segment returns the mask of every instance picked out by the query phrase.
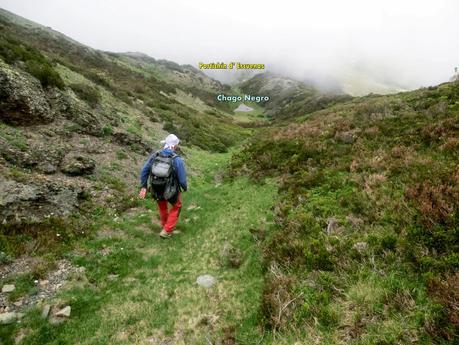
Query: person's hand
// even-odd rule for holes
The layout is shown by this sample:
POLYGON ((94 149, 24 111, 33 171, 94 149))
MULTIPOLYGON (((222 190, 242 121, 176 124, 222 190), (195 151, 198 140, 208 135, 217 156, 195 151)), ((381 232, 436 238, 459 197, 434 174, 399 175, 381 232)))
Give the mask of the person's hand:
POLYGON ((139 193, 139 197, 140 199, 144 199, 146 195, 147 189, 145 188, 141 188, 140 192, 139 193))

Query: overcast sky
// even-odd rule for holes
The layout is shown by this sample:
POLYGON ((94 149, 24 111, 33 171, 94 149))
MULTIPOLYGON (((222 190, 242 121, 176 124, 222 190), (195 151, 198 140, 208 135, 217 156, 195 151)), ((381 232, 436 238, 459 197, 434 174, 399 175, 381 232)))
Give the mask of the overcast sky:
POLYGON ((98 49, 110 51, 140 51, 157 58, 163 58, 196 66, 200 62, 220 62, 239 61, 249 63, 265 63, 270 69, 285 71, 300 78, 312 76, 340 74, 351 69, 374 74, 378 78, 412 87, 432 85, 445 81, 453 74, 453 68, 459 64, 459 0, 375 0, 259 1, 239 0, 223 1, 201 0, 80 0, 76 1, 56 0, 0 0, 0 7, 55 29, 85 44, 98 49))

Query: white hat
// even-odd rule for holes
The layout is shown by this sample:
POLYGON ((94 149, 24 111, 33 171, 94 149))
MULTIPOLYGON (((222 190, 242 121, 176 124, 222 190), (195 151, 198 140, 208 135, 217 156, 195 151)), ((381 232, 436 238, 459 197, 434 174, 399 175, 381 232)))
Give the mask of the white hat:
POLYGON ((164 148, 171 148, 178 145, 180 141, 178 137, 177 136, 173 134, 169 134, 165 139, 166 140, 162 140, 161 143, 164 144, 164 148))

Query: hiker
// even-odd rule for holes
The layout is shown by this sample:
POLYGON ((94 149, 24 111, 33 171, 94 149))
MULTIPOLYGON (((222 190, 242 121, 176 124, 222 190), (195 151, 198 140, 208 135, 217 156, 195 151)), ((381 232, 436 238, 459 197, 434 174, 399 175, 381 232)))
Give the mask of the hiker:
POLYGON ((185 166, 181 157, 177 155, 176 151, 178 150, 179 138, 173 134, 169 134, 165 140, 161 141, 164 145, 163 149, 152 154, 145 163, 141 170, 141 189, 139 195, 141 199, 145 198, 148 186, 148 179, 153 197, 157 202, 161 220, 162 230, 159 235, 163 238, 170 237, 177 223, 182 205, 181 200, 181 190, 187 191, 187 183, 185 166), (172 204, 172 208, 168 210, 168 203, 172 204))

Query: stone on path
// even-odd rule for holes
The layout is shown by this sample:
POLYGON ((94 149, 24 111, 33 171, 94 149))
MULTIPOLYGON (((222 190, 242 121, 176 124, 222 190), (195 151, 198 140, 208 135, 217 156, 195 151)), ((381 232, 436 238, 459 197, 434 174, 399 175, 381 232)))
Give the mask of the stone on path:
POLYGON ((0 324, 10 324, 23 317, 24 314, 20 313, 12 312, 6 312, 8 313, 4 313, 0 314, 0 324))
POLYGON ((67 306, 57 312, 55 315, 55 316, 70 317, 71 309, 71 307, 69 306, 67 306))
POLYGON ((50 305, 45 305, 43 308, 41 315, 42 318, 46 319, 48 317, 51 307, 50 305))
POLYGON ((118 274, 111 274, 107 276, 107 279, 111 281, 117 280, 119 276, 118 274))
POLYGON ((43 287, 49 284, 49 281, 47 280, 40 280, 39 283, 40 286, 43 287))
POLYGON ((216 280, 214 277, 208 274, 206 274, 198 277, 196 281, 199 285, 206 288, 210 288, 215 284, 216 280))
POLYGON ((15 290, 15 285, 11 284, 7 284, 2 287, 2 293, 7 293, 11 292, 15 290))

